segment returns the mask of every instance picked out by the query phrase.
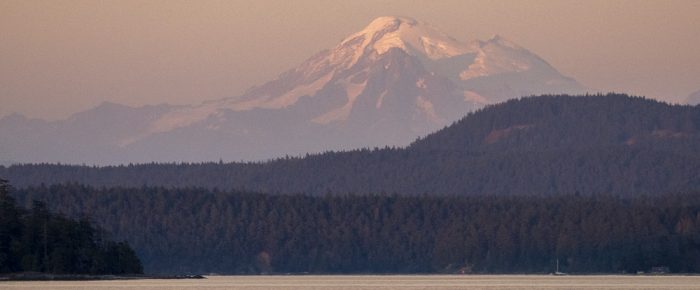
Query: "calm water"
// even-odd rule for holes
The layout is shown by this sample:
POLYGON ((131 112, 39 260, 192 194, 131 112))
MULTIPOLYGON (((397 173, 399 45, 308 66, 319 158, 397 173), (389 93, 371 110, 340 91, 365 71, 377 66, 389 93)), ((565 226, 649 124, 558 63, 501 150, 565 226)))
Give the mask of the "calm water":
POLYGON ((345 290, 356 289, 546 289, 700 289, 700 276, 564 276, 510 275, 441 275, 357 276, 346 275, 342 276, 214 276, 198 280, 152 280, 53 282, 0 282, 0 289, 91 289, 104 290, 155 289, 159 290, 202 289, 212 290, 219 289, 341 289, 345 290))

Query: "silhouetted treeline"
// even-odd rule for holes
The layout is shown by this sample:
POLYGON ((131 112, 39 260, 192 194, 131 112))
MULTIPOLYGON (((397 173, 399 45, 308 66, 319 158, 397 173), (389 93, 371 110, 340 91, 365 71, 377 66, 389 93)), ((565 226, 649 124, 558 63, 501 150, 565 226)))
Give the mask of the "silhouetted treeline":
POLYGON ((32 201, 30 209, 26 210, 16 205, 14 198, 8 194, 9 187, 5 181, 0 178, 0 273, 29 272, 44 272, 58 274, 139 274, 143 272, 141 262, 127 243, 103 240, 104 233, 92 226, 87 219, 73 220, 51 213, 44 202, 32 201))
POLYGON ((15 193, 23 203, 33 199, 46 201, 53 209, 73 216, 88 215, 118 237, 128 240, 142 259, 147 273, 257 273, 261 272, 364 273, 428 273, 451 272, 500 273, 553 273, 558 258, 562 271, 574 273, 607 272, 613 273, 645 271, 658 266, 667 266, 674 272, 700 272, 700 192, 658 195, 651 197, 619 198, 607 195, 509 196, 456 196, 330 195, 320 196, 259 194, 237 191, 231 192, 194 188, 167 189, 163 187, 99 188, 71 184, 25 188, 15 193))
POLYGON ((191 186, 226 189, 244 189, 268 193, 298 193, 321 195, 331 192, 422 194, 449 195, 549 195, 578 192, 584 195, 606 193, 624 196, 700 190, 700 107, 671 105, 648 99, 611 94, 590 96, 546 96, 525 98, 491 106, 470 114, 455 124, 415 142, 407 148, 364 149, 338 153, 332 152, 298 158, 286 158, 260 163, 149 164, 99 167, 43 164, 0 167, 0 176, 8 176, 19 188, 32 185, 74 182, 99 186, 150 186, 183 187, 191 186))

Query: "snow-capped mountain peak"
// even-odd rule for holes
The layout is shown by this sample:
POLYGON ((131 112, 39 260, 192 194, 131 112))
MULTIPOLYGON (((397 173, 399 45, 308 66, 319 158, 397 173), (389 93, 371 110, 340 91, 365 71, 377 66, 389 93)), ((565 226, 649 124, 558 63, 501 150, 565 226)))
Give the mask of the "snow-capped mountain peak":
POLYGON ((208 102, 198 106, 176 110, 165 115, 157 122, 151 124, 145 134, 161 133, 206 121, 222 110, 241 112, 257 110, 289 110, 302 112, 310 115, 300 117, 312 123, 325 125, 350 119, 353 112, 360 115, 370 110, 385 111, 396 110, 386 106, 413 106, 407 115, 422 115, 410 117, 431 123, 431 128, 443 125, 466 112, 464 108, 474 108, 516 96, 542 92, 555 92, 558 88, 551 90, 539 88, 540 83, 550 82, 559 83, 568 81, 542 59, 504 37, 496 35, 485 41, 478 40, 464 43, 454 39, 426 23, 407 17, 384 16, 375 19, 363 29, 345 38, 334 48, 320 52, 297 67, 283 74, 277 79, 248 91, 244 96, 208 102), (531 73, 530 79, 520 78, 506 82, 492 77, 502 74, 515 74, 524 72, 531 73), (454 96, 462 100, 462 104, 447 101, 454 96), (298 108, 302 98, 307 98, 304 109, 298 108), (374 104, 360 110, 355 107, 365 103, 374 104), (402 69, 390 69, 393 65, 402 69))
MULTIPOLYGON (((67 144, 62 150, 73 159, 60 161, 99 162, 108 156, 128 156, 118 160, 213 160, 221 158, 229 160, 248 160, 311 152, 376 146, 403 145, 459 119, 469 112, 482 106, 520 96, 548 93, 579 93, 585 90, 576 81, 562 75, 541 58, 515 43, 497 35, 486 41, 477 40, 465 43, 456 40, 425 23, 411 18, 387 16, 377 18, 363 29, 349 36, 332 48, 318 53, 298 66, 280 75, 277 79, 252 88, 240 96, 214 100, 191 106, 163 106, 136 108, 105 105, 76 116, 72 122, 36 124, 21 120, 0 119, 0 134, 4 127, 21 128, 16 123, 26 123, 37 128, 11 131, 5 135, 27 134, 16 144, 67 144), (44 132, 55 132, 54 136, 65 136, 66 140, 59 142, 37 142, 44 132), (128 124, 102 130, 89 124, 123 124, 116 120, 131 120, 128 124), (84 152, 94 152, 91 158, 84 152)), ((23 161, 40 161, 38 152, 28 151, 23 147, 0 142, 0 146, 14 151, 5 158, 23 161)))
POLYGON ((434 60, 450 57, 466 53, 472 50, 469 46, 456 40, 437 30, 428 24, 411 18, 405 17, 384 16, 375 19, 366 27, 362 30, 348 37, 340 43, 339 47, 348 46, 352 46, 355 48, 354 59, 355 61, 368 53, 374 52, 379 55, 384 53, 393 48, 400 48, 408 54, 422 56, 434 60))

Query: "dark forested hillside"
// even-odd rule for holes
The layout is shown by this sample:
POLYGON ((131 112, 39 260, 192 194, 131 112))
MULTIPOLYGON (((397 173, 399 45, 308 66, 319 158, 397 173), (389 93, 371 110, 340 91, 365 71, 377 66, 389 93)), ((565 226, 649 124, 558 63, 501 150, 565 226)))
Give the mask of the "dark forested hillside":
POLYGON ((285 158, 263 163, 144 164, 138 165, 98 167, 43 164, 0 167, 0 176, 6 176, 19 186, 73 182, 102 186, 139 186, 146 185, 172 187, 191 186, 226 189, 246 189, 269 193, 300 193, 320 195, 330 192, 343 193, 365 193, 380 192, 406 194, 464 195, 548 195, 577 192, 586 195, 605 193, 622 196, 700 190, 700 107, 672 105, 638 97, 610 94, 589 96, 545 96, 524 98, 494 105, 470 114, 455 124, 415 142, 407 148, 368 149, 336 153, 332 152, 300 158, 285 158))
POLYGON ((609 272, 614 273, 648 271, 653 267, 668 267, 674 272, 700 272, 700 192, 649 197, 621 198, 604 195, 588 196, 569 194, 548 197, 500 196, 473 196, 451 197, 378 195, 328 195, 321 197, 298 195, 271 195, 240 192, 225 192, 203 189, 167 189, 156 187, 122 188, 95 188, 78 185, 55 185, 50 187, 26 188, 15 193, 20 203, 35 199, 45 201, 54 210, 75 216, 88 215, 118 237, 127 239, 141 257, 147 272, 176 273, 258 273, 262 272, 365 273, 463 272, 486 273, 546 273, 554 271, 556 260, 560 261, 562 271, 573 273, 609 272))
POLYGON ((640 148, 669 151, 681 154, 690 153, 697 153, 700 148, 700 109, 689 106, 676 106, 644 98, 610 94, 578 97, 560 96, 545 96, 517 99, 498 104, 469 115, 450 127, 432 134, 410 146, 413 150, 430 151, 476 151, 485 152, 520 151, 577 150, 624 145, 633 148, 640 148))

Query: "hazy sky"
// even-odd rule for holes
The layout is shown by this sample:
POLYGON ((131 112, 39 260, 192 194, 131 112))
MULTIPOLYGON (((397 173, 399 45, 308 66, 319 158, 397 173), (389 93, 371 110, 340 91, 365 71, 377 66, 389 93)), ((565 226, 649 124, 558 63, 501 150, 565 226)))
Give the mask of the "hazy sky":
POLYGON ((386 15, 409 16, 426 22, 459 40, 486 39, 495 34, 499 34, 538 54, 563 73, 574 78, 589 87, 604 91, 621 91, 679 101, 693 91, 700 90, 700 1, 610 1, 463 1, 330 1, 326 0, 234 1, 96 1, 16 1, 0 0, 0 117, 14 111, 31 116, 54 119, 109 101, 131 105, 167 103, 178 104, 194 104, 206 100, 239 95, 251 86, 270 80, 321 50, 335 45, 347 35, 361 29, 375 17, 386 15))

